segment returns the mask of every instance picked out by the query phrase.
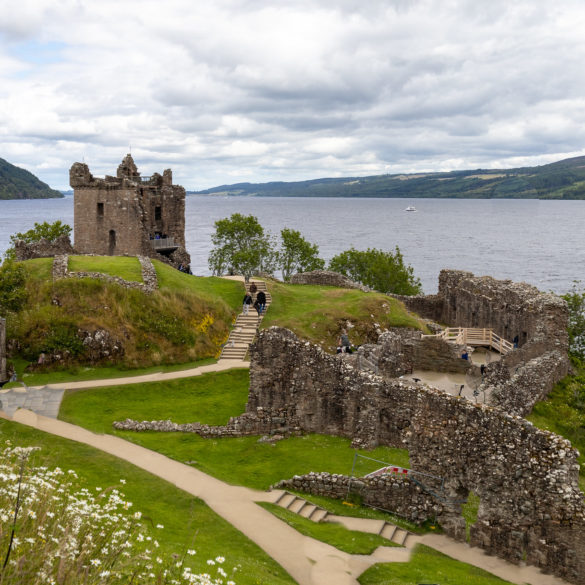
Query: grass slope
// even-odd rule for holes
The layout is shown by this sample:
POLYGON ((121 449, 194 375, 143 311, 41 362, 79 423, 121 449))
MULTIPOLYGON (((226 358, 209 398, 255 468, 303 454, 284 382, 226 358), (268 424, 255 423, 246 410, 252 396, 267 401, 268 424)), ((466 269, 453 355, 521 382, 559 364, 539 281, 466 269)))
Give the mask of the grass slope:
POLYGON ((259 505, 266 509, 302 534, 331 545, 348 554, 371 555, 379 546, 397 547, 401 546, 378 535, 350 530, 339 524, 331 523, 317 523, 275 504, 267 503, 259 503, 259 505))
MULTIPOLYGON (((190 362, 217 357, 222 343, 227 339, 243 289, 241 283, 217 278, 200 278, 182 273, 165 264, 155 262, 161 289, 149 295, 137 290, 132 290, 98 279, 64 279, 53 282, 51 276, 51 258, 22 262, 27 274, 26 290, 27 302, 23 309, 7 316, 7 337, 16 340, 19 351, 15 358, 35 363, 41 352, 51 355, 58 354, 64 358, 53 367, 69 368, 81 365, 121 365, 125 368, 190 362), (80 342, 79 330, 90 331, 104 330, 124 348, 123 354, 109 359, 103 358, 101 363, 91 363, 89 349, 80 342)), ((97 271, 131 280, 141 280, 140 266, 136 258, 116 257, 72 257, 70 268, 77 271, 97 271)))
POLYGON ((263 320, 262 329, 275 325, 288 328, 295 332, 298 336, 320 345, 325 351, 334 352, 341 329, 347 328, 352 344, 376 343, 378 335, 375 330, 393 327, 410 327, 421 330, 425 330, 424 322, 408 311, 400 301, 379 293, 364 293, 358 290, 343 289, 334 287, 310 285, 291 285, 269 280, 268 287, 272 297, 272 303, 263 320), (349 328, 348 322, 354 326, 349 328))
POLYGON ((93 489, 115 487, 121 490, 133 504, 133 510, 139 510, 156 525, 161 523, 165 529, 155 531, 161 548, 156 551, 164 554, 181 553, 187 548, 194 548, 198 551, 192 566, 202 572, 207 570, 206 560, 221 555, 226 557, 225 569, 238 585, 251 585, 261 583, 280 585, 294 585, 294 581, 282 568, 245 536, 211 510, 204 502, 180 490, 171 484, 119 459, 82 444, 50 435, 19 424, 0 419, 0 441, 11 440, 13 445, 26 446, 30 445, 43 446, 37 461, 50 467, 58 466, 64 469, 74 469, 87 486, 93 489), (120 479, 125 479, 127 483, 121 486, 120 479))
POLYGON ((581 490, 585 492, 585 366, 576 367, 576 375, 566 377, 554 386, 552 391, 546 399, 536 404, 532 413, 526 418, 540 428, 551 431, 568 439, 579 452, 580 475, 579 480, 581 490))
POLYGON ((501 579, 483 570, 468 564, 457 561, 446 556, 441 553, 423 545, 418 544, 409 563, 386 563, 374 565, 360 576, 359 581, 361 585, 419 585, 424 584, 457 585, 513 585, 509 582, 501 579))

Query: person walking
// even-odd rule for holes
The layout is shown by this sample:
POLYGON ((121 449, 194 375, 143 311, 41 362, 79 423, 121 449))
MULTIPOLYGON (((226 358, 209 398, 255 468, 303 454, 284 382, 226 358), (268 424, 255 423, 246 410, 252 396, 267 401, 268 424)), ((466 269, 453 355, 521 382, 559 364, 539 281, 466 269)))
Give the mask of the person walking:
POLYGON ((266 296, 264 292, 265 291, 260 290, 257 294, 256 298, 257 300, 260 305, 260 313, 258 314, 262 314, 265 310, 266 306, 266 296))
POLYGON ((248 315, 250 305, 251 305, 253 301, 252 296, 248 293, 246 293, 243 299, 243 313, 244 315, 248 315))

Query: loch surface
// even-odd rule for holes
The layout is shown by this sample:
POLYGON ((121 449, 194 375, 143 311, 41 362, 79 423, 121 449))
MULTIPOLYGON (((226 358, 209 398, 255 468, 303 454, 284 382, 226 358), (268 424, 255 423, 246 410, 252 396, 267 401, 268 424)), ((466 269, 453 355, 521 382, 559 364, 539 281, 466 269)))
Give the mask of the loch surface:
MULTIPOLYGON (((186 244, 192 259, 192 269, 195 274, 210 275, 207 263, 215 221, 235 213, 254 214, 266 230, 275 235, 284 227, 300 230, 305 238, 319 246, 321 257, 328 260, 334 255, 353 246, 357 249, 376 248, 392 251, 397 245, 422 282, 425 293, 436 292, 438 273, 443 268, 469 270, 476 274, 531 283, 544 291, 566 292, 575 280, 584 280, 585 252, 585 201, 412 199, 295 198, 188 196, 186 204, 186 244), (416 206, 417 212, 405 212, 407 206, 416 206)), ((73 198, 51 200, 0 201, 0 255, 10 246, 9 235, 32 228, 34 222, 61 220, 73 227, 73 198)))

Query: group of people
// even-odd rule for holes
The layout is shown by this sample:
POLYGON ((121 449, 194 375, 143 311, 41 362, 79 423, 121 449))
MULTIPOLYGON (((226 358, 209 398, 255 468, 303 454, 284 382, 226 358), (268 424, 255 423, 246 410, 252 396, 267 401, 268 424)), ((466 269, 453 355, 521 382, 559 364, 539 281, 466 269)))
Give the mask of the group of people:
POLYGON ((258 291, 257 285, 253 282, 250 284, 249 291, 245 295, 243 301, 243 314, 248 316, 249 309, 251 304, 257 312, 259 316, 263 314, 266 308, 266 296, 263 290, 258 291))
POLYGON ((178 269, 180 271, 187 274, 192 274, 192 272, 189 264, 186 264, 180 263, 178 269))

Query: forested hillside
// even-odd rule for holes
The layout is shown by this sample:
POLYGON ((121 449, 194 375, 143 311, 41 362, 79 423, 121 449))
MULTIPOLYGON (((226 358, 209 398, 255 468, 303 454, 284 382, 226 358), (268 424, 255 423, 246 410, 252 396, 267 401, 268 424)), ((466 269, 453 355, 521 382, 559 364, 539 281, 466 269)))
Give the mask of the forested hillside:
POLYGON ((64 197, 60 192, 50 188, 47 184, 41 181, 34 175, 28 171, 13 165, 0 157, 0 199, 36 199, 57 198, 64 197))
POLYGON ((225 185, 197 192, 200 194, 311 197, 384 197, 407 198, 519 198, 542 199, 585 199, 585 156, 573 158, 542 166, 511 169, 482 169, 437 173, 424 173, 404 175, 381 175, 362 177, 328 178, 297 182, 274 182, 258 184, 244 183, 225 185))

